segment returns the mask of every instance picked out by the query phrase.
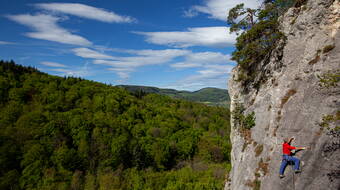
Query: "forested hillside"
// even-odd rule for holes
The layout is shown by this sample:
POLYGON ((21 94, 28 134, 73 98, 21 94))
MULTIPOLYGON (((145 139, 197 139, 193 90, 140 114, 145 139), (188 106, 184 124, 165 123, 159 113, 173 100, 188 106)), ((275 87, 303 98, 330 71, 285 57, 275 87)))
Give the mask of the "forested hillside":
POLYGON ((223 89, 213 88, 210 87, 201 89, 193 92, 187 91, 180 91, 172 89, 162 89, 154 87, 145 86, 123 85, 119 85, 119 87, 121 87, 131 92, 136 93, 153 93, 170 96, 170 97, 174 98, 203 103, 208 105, 217 106, 229 107, 230 99, 229 95, 227 90, 223 89))
POLYGON ((28 68, 9 62, 0 61, 0 189, 127 189, 223 189, 225 175, 230 168, 229 111, 219 107, 209 107, 204 105, 153 94, 143 95, 133 95, 123 89, 77 78, 64 78, 48 75, 40 72, 33 68, 28 68))

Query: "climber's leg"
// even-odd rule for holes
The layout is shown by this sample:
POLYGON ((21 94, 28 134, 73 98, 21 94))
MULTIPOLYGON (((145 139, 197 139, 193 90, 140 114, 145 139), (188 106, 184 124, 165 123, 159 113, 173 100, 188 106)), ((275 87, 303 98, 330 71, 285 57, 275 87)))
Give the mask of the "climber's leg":
POLYGON ((283 175, 286 167, 288 163, 287 156, 284 155, 281 163, 279 174, 282 175, 283 175))
POLYGON ((294 169, 295 171, 299 171, 300 169, 300 160, 297 158, 292 156, 291 159, 292 162, 293 160, 294 164, 294 169))

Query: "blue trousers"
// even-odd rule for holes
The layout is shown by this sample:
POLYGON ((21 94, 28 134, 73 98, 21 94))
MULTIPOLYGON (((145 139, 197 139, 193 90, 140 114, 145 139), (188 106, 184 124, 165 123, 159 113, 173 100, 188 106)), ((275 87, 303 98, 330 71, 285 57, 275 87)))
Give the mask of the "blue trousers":
POLYGON ((299 170, 300 162, 301 161, 297 158, 292 156, 284 155, 283 154, 283 158, 281 164, 279 173, 281 174, 279 175, 283 175, 286 167, 289 163, 293 162, 294 164, 294 170, 299 170))

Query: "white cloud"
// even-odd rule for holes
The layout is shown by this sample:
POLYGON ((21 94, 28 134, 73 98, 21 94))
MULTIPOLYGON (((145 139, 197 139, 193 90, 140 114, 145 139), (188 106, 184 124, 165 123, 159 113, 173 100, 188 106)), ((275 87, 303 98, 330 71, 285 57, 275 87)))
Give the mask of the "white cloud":
POLYGON ((80 77, 84 77, 89 76, 91 75, 91 71, 88 67, 88 63, 87 63, 83 65, 85 66, 73 68, 58 68, 48 69, 49 71, 53 71, 58 73, 61 76, 67 76, 80 77))
POLYGON ((191 52, 187 50, 175 49, 167 49, 163 50, 130 50, 129 52, 135 56, 116 57, 112 60, 108 61, 109 60, 95 60, 94 63, 97 64, 103 64, 118 67, 137 67, 147 65, 154 65, 166 63, 172 60, 177 57, 183 56, 191 52))
POLYGON ((161 45, 166 45, 176 47, 204 46, 219 47, 233 46, 234 43, 237 36, 236 34, 229 34, 229 27, 200 27, 196 28, 189 28, 188 31, 181 31, 159 32, 133 32, 139 34, 146 36, 146 41, 150 43, 161 45))
POLYGON ((163 87, 166 88, 172 88, 180 90, 198 90, 205 87, 210 86, 208 87, 224 88, 224 90, 227 86, 227 78, 231 71, 233 67, 232 65, 226 65, 213 65, 207 66, 207 67, 200 70, 195 74, 180 80, 168 86, 163 87))
POLYGON ((191 18, 197 16, 199 14, 196 10, 192 9, 188 9, 190 10, 185 10, 183 16, 186 17, 191 18))
POLYGON ((112 56, 97 52, 97 51, 92 50, 88 48, 75 48, 71 50, 78 56, 85 58, 102 59, 114 59, 114 57, 112 57, 112 56))
POLYGON ((58 63, 54 62, 50 62, 44 61, 46 62, 41 62, 40 64, 50 67, 66 67, 68 66, 58 63))
POLYGON ((198 53, 192 53, 186 56, 184 61, 182 62, 178 62, 174 64, 171 65, 171 67, 178 68, 189 68, 202 67, 206 67, 217 64, 226 64, 229 62, 231 62, 230 57, 230 55, 225 55, 219 52, 200 52, 198 53))
POLYGON ((193 6, 188 10, 184 11, 184 16, 191 17, 198 15, 198 13, 202 13, 210 15, 209 16, 209 18, 216 19, 224 21, 226 21, 229 10, 237 5, 237 4, 244 3, 246 8, 256 8, 260 5, 262 1, 256 0, 205 0, 204 4, 202 5, 197 5, 193 6), (186 14, 189 13, 191 14, 186 14))
POLYGON ((32 28, 35 31, 24 34, 27 36, 32 38, 45 40, 68 44, 86 46, 93 44, 86 39, 80 36, 71 33, 57 24, 61 19, 61 18, 49 15, 43 14, 32 15, 28 14, 23 14, 21 15, 12 15, 6 16, 10 19, 14 21, 32 28))
POLYGON ((234 62, 230 60, 230 55, 226 55, 219 52, 200 52, 196 53, 191 53, 185 57, 184 61, 175 63, 171 65, 171 67, 179 69, 194 68, 198 69, 194 74, 178 81, 171 85, 167 88, 173 88, 181 90, 197 90, 208 86, 211 87, 222 88, 226 88, 228 74, 230 73, 235 64, 234 62))
POLYGON ((2 41, 0 41, 0 45, 9 45, 16 44, 14 42, 2 41))
POLYGON ((97 20, 99 21, 111 23, 113 22, 118 23, 130 23, 135 21, 135 19, 131 17, 125 16, 121 16, 111 11, 82 4, 76 3, 39 3, 41 4, 36 4, 36 7, 47 10, 52 11, 64 13, 89 19, 97 20))
POLYGON ((110 68, 107 70, 114 71, 120 78, 121 79, 128 79, 130 75, 130 73, 134 71, 134 69, 128 68, 110 68))
POLYGON ((174 57, 183 56, 189 54, 190 52, 189 50, 175 49, 165 49, 163 50, 131 50, 128 52, 133 53, 134 53, 140 56, 148 57, 152 57, 157 59, 156 62, 163 60, 163 61, 174 58, 174 57))
MULTIPOLYGON (((230 59, 230 55, 223 54, 219 52, 199 52, 195 53, 189 50, 179 49, 175 49, 153 50, 149 49, 145 50, 132 50, 127 49, 121 50, 116 49, 112 52, 121 52, 128 55, 124 56, 113 56, 95 51, 87 48, 77 48, 72 50, 77 55, 86 58, 94 59, 92 64, 108 66, 107 70, 114 72, 123 81, 129 78, 132 72, 136 72, 137 68, 150 65, 159 65, 166 64, 174 68, 179 69, 194 68, 198 69, 195 74, 184 79, 175 84, 177 89, 196 89, 207 86, 224 87, 226 82, 226 75, 230 72, 233 67, 233 63, 230 59)), ((106 51, 111 51, 110 49, 106 49, 106 51)))
POLYGON ((134 71, 138 67, 150 65, 158 65, 168 63, 172 61, 176 58, 184 56, 190 54, 191 52, 187 50, 175 49, 166 49, 164 50, 126 50, 123 52, 131 54, 131 56, 127 56, 115 57, 111 60, 97 59, 93 61, 94 64, 98 64, 103 65, 110 66, 109 70, 113 71, 117 74, 122 78, 128 78, 129 74, 134 71))
POLYGON ((172 49, 167 49, 165 50, 131 50, 129 51, 135 55, 133 56, 119 57, 115 57, 115 59, 110 61, 100 60, 95 60, 94 63, 97 64, 104 64, 117 67, 137 67, 147 65, 151 65, 162 64, 168 62, 177 57, 183 56, 189 53, 190 52, 186 50, 172 49))
POLYGON ((131 72, 135 70, 132 68, 123 68, 125 67, 117 68, 112 68, 114 67, 110 68, 107 70, 118 72, 131 72))

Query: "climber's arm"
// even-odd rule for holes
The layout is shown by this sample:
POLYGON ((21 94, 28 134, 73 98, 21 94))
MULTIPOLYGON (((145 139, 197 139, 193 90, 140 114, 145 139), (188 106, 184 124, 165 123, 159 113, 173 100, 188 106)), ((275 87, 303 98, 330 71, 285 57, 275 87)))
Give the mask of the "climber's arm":
MULTIPOLYGON (((289 149, 293 150, 292 149, 300 150, 304 150, 307 148, 305 147, 299 147, 289 146, 289 149)), ((293 137, 291 138, 290 139, 288 143, 289 144, 296 138, 293 137)))
POLYGON ((292 144, 291 143, 294 139, 294 137, 293 137, 289 139, 288 144, 292 144))

